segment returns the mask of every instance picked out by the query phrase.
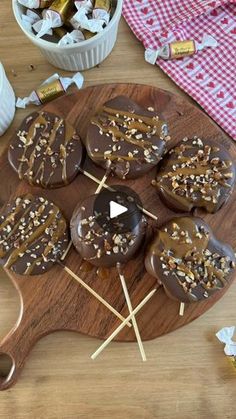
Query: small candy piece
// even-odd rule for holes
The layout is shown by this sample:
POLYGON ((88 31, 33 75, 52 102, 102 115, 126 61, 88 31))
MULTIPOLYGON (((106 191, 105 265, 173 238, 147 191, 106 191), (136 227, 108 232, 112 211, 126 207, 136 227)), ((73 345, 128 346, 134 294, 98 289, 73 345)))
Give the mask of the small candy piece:
POLYGON ((236 342, 232 340, 233 337, 235 333, 236 328, 233 326, 230 327, 225 327, 218 332, 216 333, 216 337, 223 343, 225 343, 224 351, 232 365, 236 370, 236 342))
POLYGON ((92 17, 96 20, 102 20, 106 26, 109 22, 110 18, 111 7, 112 3, 111 0, 95 0, 95 5, 93 10, 92 17))
POLYGON ((53 0, 18 0, 18 2, 22 5, 31 9, 37 9, 42 8, 40 9, 47 8, 53 3, 53 0))
MULTIPOLYGON (((32 29, 32 25, 41 19, 40 13, 36 13, 35 11, 28 9, 27 8, 26 14, 23 14, 22 17, 22 22, 25 28, 30 31, 32 29)), ((51 32, 52 34, 52 31, 51 32)))
POLYGON ((81 9, 85 10, 85 11, 87 14, 91 12, 92 12, 94 4, 94 0, 77 0, 76 2, 75 0, 75 5, 77 9, 77 10, 81 10, 81 9))
POLYGON ((69 45, 83 41, 92 37, 96 35, 88 31, 74 30, 73 31, 64 35, 58 43, 59 46, 69 45))
POLYGON ((145 265, 148 273, 157 279, 164 287, 166 293, 169 297, 184 303, 205 300, 225 287, 229 284, 231 274, 235 268, 235 256, 232 248, 228 245, 217 240, 208 224, 200 218, 194 217, 178 217, 169 221, 158 230, 147 252, 145 260, 145 265))
POLYGON ((20 179, 27 180, 29 184, 43 187, 44 188, 55 188, 64 186, 70 183, 78 173, 82 158, 83 149, 80 139, 75 130, 68 122, 53 114, 46 112, 35 112, 27 117, 22 123, 19 129, 13 138, 9 147, 8 156, 10 164, 17 173, 20 179))
POLYGON ((201 51, 208 47, 217 47, 217 42, 212 36, 208 35, 204 35, 201 43, 196 42, 198 41, 190 40, 178 41, 167 44, 161 47, 157 50, 147 49, 145 52, 145 60, 151 64, 155 65, 157 58, 161 58, 165 60, 183 58, 183 57, 192 55, 199 51, 201 51))
POLYGON ((81 73, 77 72, 72 78, 66 77, 61 77, 57 74, 55 74, 45 81, 37 90, 32 92, 29 96, 22 99, 18 98, 16 103, 16 107, 21 108, 25 108, 28 104, 33 104, 38 106, 44 103, 46 103, 62 95, 66 92, 70 85, 72 85, 74 82, 79 90, 82 87, 84 79, 81 73))
POLYGON ((68 246, 69 240, 67 223, 58 207, 53 203, 44 198, 27 194, 22 197, 18 197, 5 205, 1 212, 0 223, 0 264, 6 268, 12 270, 16 273, 22 275, 39 275, 48 271, 63 255, 68 246))
POLYGON ((52 4, 48 9, 43 11, 43 19, 37 22, 33 25, 33 29, 37 32, 37 37, 39 38, 46 34, 48 34, 50 29, 62 26, 66 21, 73 9, 73 4, 74 6, 73 0, 55 0, 52 4))
POLYGON ((93 33, 98 33, 102 31, 104 27, 104 21, 100 19, 89 19, 84 9, 80 9, 70 20, 70 23, 74 29, 85 29, 93 33))
POLYGON ((91 119, 88 129, 85 143, 89 157, 97 164, 106 169, 111 164, 111 171, 121 179, 136 178, 146 173, 158 163, 166 150, 166 145, 169 138, 167 124, 159 118, 156 112, 145 109, 127 97, 123 96, 117 96, 104 104, 91 119))

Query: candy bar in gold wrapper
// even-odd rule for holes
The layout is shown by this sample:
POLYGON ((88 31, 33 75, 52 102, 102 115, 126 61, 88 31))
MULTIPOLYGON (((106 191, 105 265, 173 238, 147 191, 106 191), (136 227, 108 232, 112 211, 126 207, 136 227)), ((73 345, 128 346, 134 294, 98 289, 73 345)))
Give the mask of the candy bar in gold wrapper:
POLYGON ((28 97, 22 98, 18 98, 16 102, 16 108, 24 108, 30 104, 33 104, 38 106, 42 104, 50 101, 64 94, 71 85, 75 84, 79 90, 83 84, 83 78, 82 74, 78 72, 71 77, 60 77, 57 73, 53 75, 44 82, 38 89, 33 91, 28 97))
POLYGON ((58 79, 49 84, 41 86, 41 87, 36 90, 36 92, 41 103, 42 104, 43 104, 55 99, 60 96, 64 93, 64 90, 61 83, 59 79, 58 79))
POLYGON ((54 0, 52 4, 49 8, 48 10, 50 10, 56 12, 60 15, 62 21, 65 22, 72 11, 74 3, 74 1, 72 0, 54 0))
POLYGON ((110 14, 111 10, 112 2, 111 0, 95 0, 95 2, 94 9, 92 15, 93 19, 103 21, 106 26, 109 22, 110 18, 110 14))
POLYGON ((61 38, 67 34, 67 30, 63 27, 57 27, 59 28, 54 28, 53 30, 53 34, 55 34, 58 38, 62 39, 61 38))
POLYGON ((85 40, 89 39, 95 36, 96 34, 97 33, 93 33, 87 30, 83 30, 82 32, 85 38, 85 40))
POLYGON ((182 58, 186 56, 189 56, 194 54, 196 50, 195 48, 195 44, 194 40, 186 40, 184 41, 180 41, 174 42, 169 44, 170 52, 170 58, 173 59, 182 58))

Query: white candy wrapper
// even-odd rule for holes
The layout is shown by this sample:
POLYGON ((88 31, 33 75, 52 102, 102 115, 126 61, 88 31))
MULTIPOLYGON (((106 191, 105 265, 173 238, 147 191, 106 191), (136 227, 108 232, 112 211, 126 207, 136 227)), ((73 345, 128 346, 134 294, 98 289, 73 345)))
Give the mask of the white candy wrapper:
POLYGON ((40 16, 36 13, 29 9, 26 12, 26 14, 23 14, 21 18, 22 18, 22 22, 24 26, 27 30, 31 30, 33 24, 40 20, 40 16))
POLYGON ((42 104, 46 103, 62 95, 66 92, 70 85, 75 84, 79 90, 83 85, 84 79, 81 73, 77 72, 72 78, 68 77, 61 77, 57 74, 55 74, 49 78, 36 90, 32 92, 29 96, 22 99, 20 98, 17 99, 16 106, 18 108, 24 108, 30 104, 33 104, 38 106, 42 104))
POLYGON ((34 9, 45 8, 50 7, 50 6, 53 2, 53 0, 18 0, 19 3, 24 6, 30 9, 34 9))
POLYGON ((75 1, 75 5, 78 11, 82 9, 83 10, 85 10, 86 14, 90 13, 91 11, 92 13, 94 2, 93 0, 77 0, 79 1, 75 1))
POLYGON ((58 43, 59 46, 71 45, 72 44, 80 42, 85 40, 85 37, 81 30, 74 30, 70 33, 67 33, 66 35, 62 37, 58 43))
POLYGON ((50 30, 54 28, 61 27, 66 20, 67 20, 68 16, 72 10, 74 4, 74 0, 54 0, 50 8, 43 11, 43 19, 40 20, 33 25, 33 28, 37 33, 36 37, 39 38, 49 33, 50 30))
POLYGON ((216 337, 223 343, 225 344, 224 351, 227 356, 236 356, 236 341, 235 343, 232 339, 234 335, 235 331, 236 328, 233 326, 229 327, 226 327, 222 329, 218 332, 216 333, 216 337))
POLYGON ((88 18, 84 9, 80 9, 70 20, 70 22, 74 29, 85 29, 93 33, 97 33, 101 32, 104 28, 103 29, 104 23, 105 22, 101 20, 91 19, 88 18))
POLYGON ((148 49, 145 52, 145 60, 149 63, 154 65, 157 59, 161 58, 165 60, 182 58, 186 56, 194 55, 196 52, 204 50, 206 48, 213 48, 217 46, 217 41, 210 35, 204 35, 201 44, 196 41, 192 40, 178 41, 167 44, 163 46, 156 50, 148 49))

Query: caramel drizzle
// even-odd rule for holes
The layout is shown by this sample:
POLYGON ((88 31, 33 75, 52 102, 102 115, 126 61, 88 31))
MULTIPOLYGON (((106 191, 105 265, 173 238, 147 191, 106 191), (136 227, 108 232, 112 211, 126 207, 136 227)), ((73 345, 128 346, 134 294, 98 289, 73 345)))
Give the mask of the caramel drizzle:
MULTIPOLYGON (((47 186, 55 172, 57 166, 55 161, 55 166, 50 173, 46 181, 44 180, 45 172, 45 161, 46 157, 50 152, 53 145, 57 137, 57 132, 61 127, 63 123, 63 119, 55 120, 49 138, 44 138, 47 133, 48 127, 49 122, 44 118, 43 113, 40 113, 38 117, 34 120, 30 127, 26 137, 26 141, 24 145, 24 150, 23 154, 20 159, 21 163, 19 164, 18 171, 20 179, 23 179, 26 175, 31 185, 39 178, 41 184, 47 186), (44 147, 39 144, 42 139, 46 139, 47 143, 47 146, 44 152, 43 160, 40 165, 36 173, 33 175, 33 169, 36 157, 37 151, 37 146, 40 146, 41 150, 44 147), (44 127, 42 133, 39 137, 38 140, 34 146, 33 150, 28 159, 26 157, 27 152, 29 147, 34 143, 34 139, 36 135, 36 130, 41 128, 42 124, 44 127), (23 167, 26 162, 29 168, 24 173, 23 167), (36 127, 38 123, 41 127, 36 127)), ((61 144, 59 157, 62 168, 62 179, 64 183, 67 183, 67 172, 66 159, 67 155, 66 148, 69 141, 73 138, 74 130, 66 126, 65 133, 64 144, 61 144)))
MULTIPOLYGON (((0 257, 4 258, 10 253, 4 265, 7 268, 11 268, 17 261, 20 255, 25 256, 27 249, 44 235, 46 229, 51 226, 56 229, 53 232, 52 236, 48 236, 48 241, 41 256, 32 260, 29 253, 30 266, 26 267, 25 274, 30 274, 38 262, 42 263, 47 261, 47 257, 56 245, 65 232, 66 228, 66 221, 62 218, 58 220, 57 217, 60 211, 56 206, 50 206, 42 203, 34 210, 36 213, 34 219, 28 223, 28 225, 24 231, 25 237, 31 230, 32 233, 19 247, 12 251, 11 249, 7 250, 1 246, 0 251, 0 257), (47 217, 37 228, 32 221, 38 221, 45 211, 47 216, 47 217), (49 209, 51 213, 46 212, 49 209)), ((6 227, 10 220, 23 210, 19 220, 4 241, 9 242, 16 232, 18 233, 14 240, 13 247, 18 238, 21 233, 18 229, 23 220, 32 209, 34 204, 33 199, 34 199, 31 195, 27 195, 24 199, 22 199, 16 207, 0 225, 1 230, 6 227), (25 209, 23 209, 23 205, 26 199, 31 201, 30 204, 27 204, 25 209)))
MULTIPOLYGON (((158 240, 153 245, 151 249, 152 255, 160 257, 162 256, 163 262, 167 267, 162 269, 176 274, 179 285, 183 287, 183 284, 181 280, 178 276, 177 272, 182 272, 196 283, 196 286, 200 284, 207 292, 217 289, 223 288, 227 282, 223 270, 211 264, 203 267, 207 270, 207 282, 204 281, 203 274, 197 271, 209 259, 203 252, 208 249, 209 239, 209 234, 202 234, 202 237, 196 237, 196 233, 199 233, 197 227, 190 217, 181 220, 178 225, 180 227, 179 232, 184 231, 189 232, 188 236, 191 240, 191 243, 186 243, 186 239, 180 236, 180 240, 175 240, 172 236, 173 232, 176 231, 173 226, 178 223, 178 219, 174 220, 177 223, 174 223, 170 230, 165 231, 161 230, 158 233, 158 240), (186 263, 188 259, 187 257, 193 250, 197 262, 192 268, 188 267, 186 263), (173 263, 177 259, 182 262, 174 267, 173 263), (164 252, 167 250, 173 254, 173 258, 164 252)), ((189 296, 195 300, 196 296, 194 293, 194 288, 189 288, 188 292, 189 296)), ((225 259, 221 255, 217 255, 219 259, 225 259)))
MULTIPOLYGON (((232 187, 225 180, 225 173, 231 165, 231 161, 224 162, 226 167, 218 167, 218 170, 221 175, 220 179, 214 178, 214 174, 213 167, 216 166, 208 161, 206 163, 199 159, 200 155, 197 155, 198 159, 194 158, 194 156, 183 156, 183 151, 190 150, 194 151, 197 149, 192 145, 184 144, 184 150, 179 147, 174 148, 174 153, 179 157, 173 160, 170 156, 170 161, 163 170, 158 173, 158 179, 157 183, 166 194, 179 200, 179 202, 192 198, 184 195, 180 195, 176 194, 176 189, 187 192, 187 188, 191 188, 195 192, 200 192, 203 197, 201 190, 206 187, 206 193, 205 196, 209 196, 216 199, 218 191, 218 185, 229 188, 232 187), (209 183, 205 185, 196 181, 195 186, 194 184, 195 180, 188 177, 193 176, 208 175, 218 184, 216 186, 209 183), (179 185, 174 187, 172 181, 172 189, 170 190, 168 185, 164 182, 167 177, 171 180, 179 176, 181 178, 175 182, 179 185), (191 167, 177 167, 186 163, 191 165, 191 167), (187 177, 188 185, 182 183, 187 177), (207 192, 211 191, 210 196, 207 192), (174 170, 174 165, 177 168, 174 170), (206 173, 210 171, 213 173, 206 173)), ((212 205, 212 201, 207 201, 202 198, 204 204, 212 205)), ((209 160, 217 157, 209 157, 209 160)), ((219 163, 223 163, 220 160, 219 163)))
MULTIPOLYGON (((119 140, 123 140, 143 150, 150 148, 150 153, 156 156, 156 154, 151 148, 153 142, 146 140, 142 139, 138 140, 133 138, 124 132, 118 129, 121 127, 125 128, 129 130, 135 129, 138 132, 144 134, 151 134, 154 128, 156 128, 154 135, 162 136, 162 130, 163 122, 154 119, 137 114, 118 110, 109 107, 103 106, 101 110, 96 117, 92 118, 91 123, 95 125, 105 134, 110 134, 117 139, 117 143, 119 140), (105 113, 106 119, 111 122, 113 121, 118 124, 118 128, 111 125, 104 127, 101 122, 102 118, 101 113, 105 113), (125 118, 130 118, 130 121, 126 121, 125 118), (123 115, 123 119, 119 117, 123 115), (125 124, 129 125, 126 128, 125 124)), ((137 161, 141 158, 133 156, 134 157, 113 154, 105 155, 105 159, 106 158, 113 161, 119 159, 130 161, 137 161)), ((92 156, 98 158, 104 158, 104 154, 100 153, 92 153, 92 156)))

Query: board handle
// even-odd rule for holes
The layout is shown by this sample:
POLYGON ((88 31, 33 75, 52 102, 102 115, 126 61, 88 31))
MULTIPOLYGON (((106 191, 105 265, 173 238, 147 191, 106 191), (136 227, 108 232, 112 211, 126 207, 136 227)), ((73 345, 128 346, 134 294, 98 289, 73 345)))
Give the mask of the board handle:
POLYGON ((27 357, 32 348, 38 339, 36 335, 33 332, 27 319, 23 316, 16 324, 13 328, 0 343, 0 391, 6 390, 15 384, 24 366, 27 357))

